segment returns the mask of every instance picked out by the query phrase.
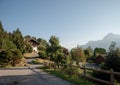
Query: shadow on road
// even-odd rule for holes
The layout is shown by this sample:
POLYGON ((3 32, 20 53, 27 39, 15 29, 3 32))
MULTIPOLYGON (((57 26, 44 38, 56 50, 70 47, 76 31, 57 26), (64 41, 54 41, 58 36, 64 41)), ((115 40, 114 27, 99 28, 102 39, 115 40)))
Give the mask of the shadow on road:
POLYGON ((26 70, 30 67, 16 67, 14 68, 0 68, 0 70, 25 70, 26 68, 26 70))

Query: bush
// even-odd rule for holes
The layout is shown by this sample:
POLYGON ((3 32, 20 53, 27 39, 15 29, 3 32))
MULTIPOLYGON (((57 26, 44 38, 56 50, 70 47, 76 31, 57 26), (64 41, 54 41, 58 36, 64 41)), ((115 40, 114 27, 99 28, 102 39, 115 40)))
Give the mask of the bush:
POLYGON ((17 49, 15 50, 9 50, 1 51, 0 54, 0 64, 1 66, 0 67, 5 67, 9 65, 15 66, 16 64, 20 63, 22 56, 21 52, 17 49))
POLYGON ((25 53, 26 52, 31 53, 33 50, 31 46, 31 45, 26 43, 25 53))
POLYGON ((45 59, 47 58, 46 52, 42 51, 41 51, 38 53, 40 58, 45 59))

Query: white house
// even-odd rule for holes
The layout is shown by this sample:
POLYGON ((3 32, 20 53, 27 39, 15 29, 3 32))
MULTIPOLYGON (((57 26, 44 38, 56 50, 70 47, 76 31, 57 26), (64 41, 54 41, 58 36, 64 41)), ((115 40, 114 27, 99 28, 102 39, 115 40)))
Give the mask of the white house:
POLYGON ((38 52, 38 49, 37 48, 40 43, 38 41, 31 38, 31 39, 28 40, 28 41, 31 45, 32 49, 33 47, 33 52, 38 52))

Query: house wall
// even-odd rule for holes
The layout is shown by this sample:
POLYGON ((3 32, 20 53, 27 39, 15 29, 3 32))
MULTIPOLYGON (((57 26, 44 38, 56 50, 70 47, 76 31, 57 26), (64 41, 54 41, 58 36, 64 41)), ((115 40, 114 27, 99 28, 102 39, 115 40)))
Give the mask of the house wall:
POLYGON ((38 52, 37 47, 38 46, 32 46, 33 49, 34 50, 32 51, 37 53, 38 52))

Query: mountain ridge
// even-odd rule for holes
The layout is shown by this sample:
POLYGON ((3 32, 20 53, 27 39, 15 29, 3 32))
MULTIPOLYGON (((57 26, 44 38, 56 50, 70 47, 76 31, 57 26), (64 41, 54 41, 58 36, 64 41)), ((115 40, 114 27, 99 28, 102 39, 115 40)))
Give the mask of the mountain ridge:
POLYGON ((91 41, 87 41, 89 42, 84 45, 81 45, 81 47, 85 49, 86 48, 90 46, 92 49, 97 48, 95 47, 102 48, 109 49, 109 47, 111 44, 111 42, 115 42, 117 47, 120 47, 120 34, 108 33, 107 35, 102 38, 104 39, 93 41, 89 40, 91 41))

